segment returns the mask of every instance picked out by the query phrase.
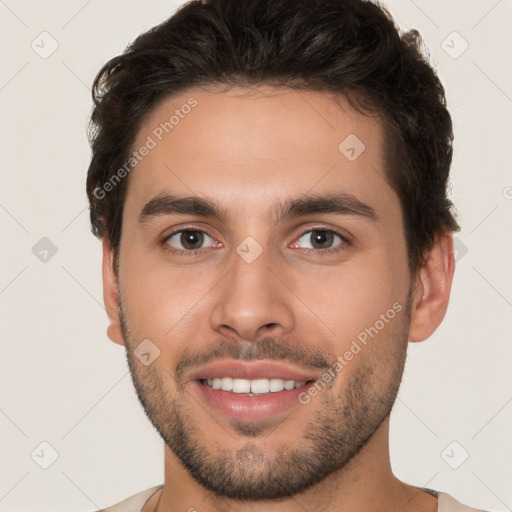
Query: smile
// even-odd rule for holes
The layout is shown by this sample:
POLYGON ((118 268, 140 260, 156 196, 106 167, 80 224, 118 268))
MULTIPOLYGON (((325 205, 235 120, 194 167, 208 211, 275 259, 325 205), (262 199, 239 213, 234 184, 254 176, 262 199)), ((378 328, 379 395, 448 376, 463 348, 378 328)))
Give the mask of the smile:
POLYGON ((262 360, 248 361, 236 360, 228 358, 195 368, 187 375, 187 379, 199 400, 205 408, 213 412, 219 418, 249 422, 256 422, 273 418, 277 419, 294 408, 303 406, 299 401, 298 397, 307 387, 319 377, 317 372, 305 369, 283 361, 262 360))
POLYGON ((218 378, 205 379, 201 381, 203 385, 215 390, 221 390, 238 394, 249 394, 249 396, 281 392, 285 390, 292 390, 303 386, 306 381, 301 381, 287 380, 278 378, 266 379, 268 378, 254 379, 250 380, 246 379, 226 377, 218 378))

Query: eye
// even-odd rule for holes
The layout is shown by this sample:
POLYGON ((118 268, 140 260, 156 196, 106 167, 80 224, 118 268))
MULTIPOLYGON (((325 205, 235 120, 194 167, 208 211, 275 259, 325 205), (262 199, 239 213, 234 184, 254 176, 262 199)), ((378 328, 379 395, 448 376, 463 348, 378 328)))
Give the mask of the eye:
POLYGON ((191 251, 195 252, 206 247, 210 247, 215 244, 215 240, 204 231, 192 229, 185 229, 173 233, 165 238, 164 242, 172 252, 180 253, 181 252, 191 251), (206 237, 211 241, 208 245, 203 246, 206 237))
POLYGON ((293 245, 294 249, 299 244, 306 244, 306 249, 311 250, 317 250, 325 252, 329 252, 341 250, 347 245, 349 245, 349 241, 346 237, 335 231, 326 229, 313 229, 305 232, 293 245), (337 238, 340 242, 333 247, 333 243, 335 243, 337 238))

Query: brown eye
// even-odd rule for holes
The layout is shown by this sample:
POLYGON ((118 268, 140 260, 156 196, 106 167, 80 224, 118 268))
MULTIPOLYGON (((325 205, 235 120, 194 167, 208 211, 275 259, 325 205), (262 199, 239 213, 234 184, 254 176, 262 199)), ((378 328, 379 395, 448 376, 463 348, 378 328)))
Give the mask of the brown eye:
POLYGON ((336 248, 339 246, 348 244, 348 240, 340 234, 331 230, 323 229, 313 229, 305 232, 297 241, 307 249, 327 250, 336 248), (336 239, 338 239, 339 243, 336 243, 336 239))
POLYGON ((193 251, 212 246, 215 241, 203 231, 197 230, 181 230, 172 234, 166 238, 165 242, 172 247, 179 250, 188 251, 193 251), (204 247, 203 246, 206 237, 212 241, 204 247))

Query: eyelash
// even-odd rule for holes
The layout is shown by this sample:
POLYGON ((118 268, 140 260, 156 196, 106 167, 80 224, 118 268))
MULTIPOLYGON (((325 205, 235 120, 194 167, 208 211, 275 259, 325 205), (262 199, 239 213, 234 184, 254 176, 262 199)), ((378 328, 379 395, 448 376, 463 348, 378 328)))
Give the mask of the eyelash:
MULTIPOLYGON (((313 227, 315 228, 310 228, 300 234, 297 238, 300 239, 305 235, 314 231, 318 231, 327 233, 331 233, 338 236, 343 242, 334 248, 324 249, 308 249, 310 248, 303 249, 309 253, 311 252, 322 255, 336 253, 344 250, 352 244, 346 236, 335 230, 319 227, 313 227)), ((160 243, 164 250, 174 255, 181 256, 192 256, 204 251, 204 249, 187 250, 175 249, 170 246, 167 242, 172 236, 185 231, 189 231, 197 233, 203 233, 213 239, 207 232, 201 229, 197 229, 192 226, 190 227, 185 227, 175 231, 165 236, 160 243)))

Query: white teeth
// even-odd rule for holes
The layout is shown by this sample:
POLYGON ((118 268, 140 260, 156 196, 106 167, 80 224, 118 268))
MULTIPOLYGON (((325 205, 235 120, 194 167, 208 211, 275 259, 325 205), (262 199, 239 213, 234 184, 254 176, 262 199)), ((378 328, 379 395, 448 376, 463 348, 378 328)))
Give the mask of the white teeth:
POLYGON ((249 393, 251 390, 251 381, 243 379, 233 379, 233 383, 232 390, 235 393, 249 393))
POLYGON ((286 390, 289 390, 294 389, 295 382, 291 380, 287 380, 284 382, 284 386, 286 390))
POLYGON ((221 379, 221 385, 220 389, 226 391, 232 391, 233 387, 233 379, 228 377, 225 377, 221 379))
POLYGON ((270 389, 270 383, 269 379, 256 379, 251 381, 250 380, 250 384, 251 392, 254 393, 260 394, 264 393, 268 393, 270 389))
POLYGON ((276 378, 270 379, 256 379, 252 380, 226 377, 222 378, 216 378, 203 380, 203 384, 213 389, 218 389, 239 394, 264 394, 276 392, 280 392, 284 390, 292 390, 300 387, 304 385, 306 381, 297 381, 280 379, 276 378))
POLYGON ((270 379, 269 388, 270 392, 279 392, 285 389, 285 381, 281 379, 270 379))

